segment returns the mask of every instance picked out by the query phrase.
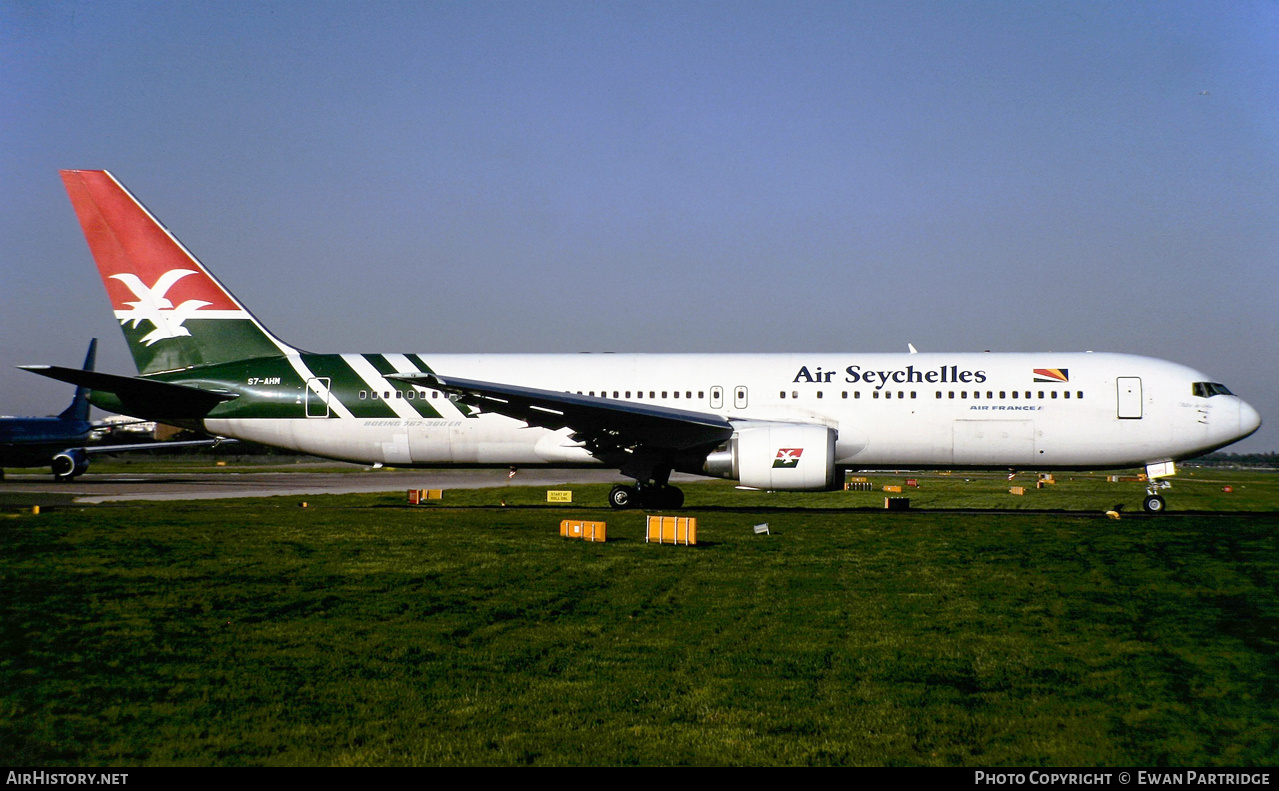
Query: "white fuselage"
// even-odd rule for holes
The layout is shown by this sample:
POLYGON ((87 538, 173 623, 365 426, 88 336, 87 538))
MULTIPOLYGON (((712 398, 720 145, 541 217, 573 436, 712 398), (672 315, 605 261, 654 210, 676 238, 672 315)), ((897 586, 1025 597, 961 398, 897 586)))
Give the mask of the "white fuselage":
POLYGON ((311 394, 323 403, 306 418, 205 420, 207 431, 346 461, 404 466, 479 465, 564 465, 596 461, 561 431, 553 432, 495 414, 471 414, 437 391, 414 389, 441 416, 424 418, 368 361, 376 356, 381 369, 414 374, 423 367, 443 375, 717 414, 734 421, 770 421, 823 425, 836 430, 835 464, 848 468, 956 468, 1073 469, 1130 467, 1197 456, 1248 436, 1261 424, 1256 411, 1234 395, 1197 395, 1193 386, 1210 378, 1182 365, 1147 357, 1106 353, 812 354, 666 354, 412 355, 343 355, 359 378, 361 389, 311 394), (395 417, 361 418, 352 411, 355 400, 385 398, 395 417))

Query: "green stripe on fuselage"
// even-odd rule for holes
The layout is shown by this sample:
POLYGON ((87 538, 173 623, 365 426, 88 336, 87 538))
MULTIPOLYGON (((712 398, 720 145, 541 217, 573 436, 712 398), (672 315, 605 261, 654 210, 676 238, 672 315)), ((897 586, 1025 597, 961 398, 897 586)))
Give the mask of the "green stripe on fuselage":
MULTIPOLYGON (((419 415, 425 418, 437 418, 442 416, 429 402, 425 393, 418 392, 413 386, 399 382, 392 382, 395 388, 402 392, 403 396, 419 415)), ((415 371, 400 371, 382 354, 375 355, 367 354, 361 356, 383 376, 396 373, 411 373, 415 371)), ((413 355, 405 354, 403 355, 413 366, 418 366, 413 355)), ((425 367, 420 365, 415 372, 428 372, 420 369, 425 367)))
MULTIPOLYGON (((208 390, 235 394, 236 398, 216 405, 206 417, 216 419, 307 418, 307 383, 287 357, 269 357, 186 369, 151 375, 146 378, 208 390)), ((329 380, 329 418, 341 417, 332 407, 337 401, 356 418, 394 419, 399 417, 392 404, 383 399, 385 392, 400 393, 399 400, 412 406, 414 412, 424 418, 438 419, 442 416, 430 403, 426 394, 407 384, 393 381, 374 398, 372 386, 351 367, 340 354, 302 354, 302 367, 314 377, 329 380)), ((91 397, 94 404, 111 411, 119 411, 119 402, 111 394, 95 391, 91 397)), ((361 355, 382 374, 395 373, 394 368, 380 355, 361 355)))
MULTIPOLYGON (((317 377, 330 377, 331 398, 339 400, 356 418, 394 418, 398 416, 391 404, 383 397, 389 392, 392 398, 396 398, 395 393, 400 392, 399 399, 412 405, 416 413, 425 418, 438 418, 442 416, 411 386, 403 383, 389 382, 390 387, 376 392, 377 397, 373 398, 373 386, 356 372, 341 355, 303 355, 302 359, 307 368, 317 377), (360 398, 360 392, 365 393, 365 398, 360 398)), ((380 355, 359 355, 371 363, 380 359, 386 371, 374 364, 379 373, 390 373, 395 372, 380 355)))
MULTIPOLYGON (((349 410, 355 418, 393 418, 398 417, 391 406, 381 400, 375 400, 367 396, 370 387, 338 354, 304 354, 301 359, 304 365, 316 378, 329 378, 330 400, 338 401, 349 410), (364 399, 358 398, 361 391, 367 393, 364 399)), ((331 409, 330 417, 338 417, 331 409)))

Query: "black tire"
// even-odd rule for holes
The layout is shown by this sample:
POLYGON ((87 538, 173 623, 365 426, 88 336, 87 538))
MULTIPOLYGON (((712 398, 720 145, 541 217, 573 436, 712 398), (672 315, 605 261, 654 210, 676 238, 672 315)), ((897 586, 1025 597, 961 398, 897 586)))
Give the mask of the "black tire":
POLYGON ((1166 503, 1163 497, 1159 495, 1148 495, 1143 502, 1143 508, 1146 513, 1151 514, 1162 514, 1166 509, 1166 503))
POLYGON ((633 507, 636 499, 636 490, 632 487, 618 484, 614 486, 610 492, 609 497, 609 503, 612 508, 620 510, 627 509, 633 507))
POLYGON ((663 508, 678 509, 682 507, 684 503, 684 494, 679 488, 671 486, 664 489, 662 493, 663 508))

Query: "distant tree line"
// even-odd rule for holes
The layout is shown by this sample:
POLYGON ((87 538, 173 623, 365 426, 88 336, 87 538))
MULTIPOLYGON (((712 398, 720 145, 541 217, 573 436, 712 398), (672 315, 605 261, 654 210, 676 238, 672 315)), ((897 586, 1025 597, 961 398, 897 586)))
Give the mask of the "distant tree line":
POLYGON ((1221 467, 1242 467, 1279 469, 1279 453, 1233 453, 1215 452, 1186 462, 1196 466, 1221 467))

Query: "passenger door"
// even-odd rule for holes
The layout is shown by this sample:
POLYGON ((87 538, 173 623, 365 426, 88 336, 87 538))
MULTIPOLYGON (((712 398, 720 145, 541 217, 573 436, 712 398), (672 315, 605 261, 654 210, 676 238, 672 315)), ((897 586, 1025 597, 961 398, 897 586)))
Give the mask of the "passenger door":
POLYGON ((1117 377, 1117 417, 1121 419, 1141 419, 1143 415, 1142 383, 1140 377, 1117 377))

